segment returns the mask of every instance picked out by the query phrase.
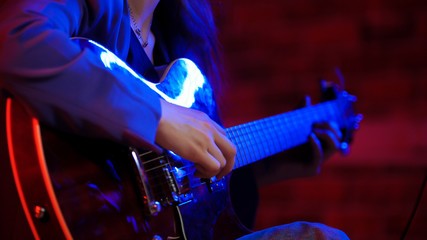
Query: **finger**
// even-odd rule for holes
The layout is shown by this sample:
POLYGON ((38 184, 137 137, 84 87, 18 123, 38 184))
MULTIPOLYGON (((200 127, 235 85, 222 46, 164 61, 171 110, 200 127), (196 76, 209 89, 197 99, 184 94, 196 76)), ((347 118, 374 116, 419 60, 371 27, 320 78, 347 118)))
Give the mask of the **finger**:
POLYGON ((220 170, 222 165, 220 161, 225 161, 222 156, 219 150, 215 149, 214 144, 212 137, 205 136, 201 138, 196 139, 201 143, 192 144, 192 147, 186 151, 185 150, 186 155, 182 157, 190 161, 195 163, 195 167, 202 176, 209 178, 218 174, 220 170), (215 154, 216 156, 211 155, 215 154))
POLYGON ((194 166, 196 169, 194 173, 194 177, 199 178, 210 178, 209 174, 206 171, 200 164, 194 164, 194 166))
POLYGON ((296 104, 296 109, 300 109, 311 105, 311 99, 309 95, 305 95, 304 97, 305 98, 300 101, 299 100, 297 106, 296 104))
POLYGON ((217 175, 219 173, 220 169, 220 163, 212 156, 208 153, 206 151, 203 158, 199 158, 197 163, 195 163, 196 170, 194 174, 195 177, 206 178, 210 178, 217 175))
POLYGON ((306 108, 307 106, 311 106, 311 97, 309 95, 305 95, 305 104, 306 108))
POLYGON ((335 151, 339 149, 340 143, 340 142, 337 137, 332 131, 325 129, 313 129, 313 132, 316 136, 325 146, 325 150, 331 151, 335 151))
POLYGON ((335 122, 322 122, 320 123, 314 123, 313 125, 313 129, 321 129, 331 131, 340 142, 343 137, 343 135, 340 129, 339 128, 338 124, 335 122))
POLYGON ((236 153, 237 151, 235 146, 228 138, 223 135, 219 134, 215 136, 215 143, 218 147, 222 154, 225 160, 225 165, 217 176, 219 179, 223 177, 229 173, 233 168, 234 166, 236 153))
POLYGON ((222 134, 222 135, 226 135, 226 132, 224 128, 210 118, 206 113, 197 111, 197 113, 199 116, 199 118, 204 120, 204 123, 205 127, 210 128, 213 126, 215 130, 216 130, 222 134))
POLYGON ((343 137, 343 134, 339 127, 338 123, 333 121, 332 122, 328 122, 330 123, 328 124, 331 130, 337 137, 339 141, 341 141, 343 137))
POLYGON ((311 146, 312 149, 313 159, 316 164, 320 165, 319 163, 321 162, 323 158, 323 154, 322 145, 320 141, 314 133, 311 133, 309 137, 309 141, 308 141, 311 146))
POLYGON ((219 131, 222 135, 226 136, 226 132, 224 128, 217 123, 215 121, 211 120, 213 124, 213 125, 217 131, 219 131))
POLYGON ((221 151, 216 144, 212 144, 208 149, 208 153, 215 159, 219 162, 220 166, 220 170, 221 169, 226 165, 226 160, 224 156, 221 152, 221 151))
POLYGON ((235 162, 235 156, 232 158, 228 159, 225 166, 220 172, 217 176, 218 179, 221 179, 222 178, 231 172, 234 166, 235 162))

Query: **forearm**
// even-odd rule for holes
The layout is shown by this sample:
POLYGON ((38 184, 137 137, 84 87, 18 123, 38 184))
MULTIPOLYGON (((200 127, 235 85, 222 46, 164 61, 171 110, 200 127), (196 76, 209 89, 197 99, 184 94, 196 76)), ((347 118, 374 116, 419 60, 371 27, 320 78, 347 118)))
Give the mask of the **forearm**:
POLYGON ((5 88, 19 98, 23 99, 42 123, 72 131, 78 134, 92 136, 97 136, 102 132, 109 138, 118 141, 122 141, 124 131, 131 132, 148 144, 154 144, 155 133, 160 117, 160 109, 159 96, 138 80, 122 73, 112 71, 106 67, 99 57, 87 50, 81 48, 69 39, 79 30, 77 26, 80 22, 83 15, 81 6, 75 1, 64 1, 65 6, 58 3, 57 7, 42 5, 50 1, 42 1, 34 3, 28 0, 28 5, 24 6, 13 5, 12 9, 5 9, 14 12, 5 14, 5 19, 0 26, 1 42, 0 61, 1 87, 5 88), (92 131, 86 125, 95 125, 103 131, 92 131), (57 17, 50 18, 50 13, 56 11, 57 17))

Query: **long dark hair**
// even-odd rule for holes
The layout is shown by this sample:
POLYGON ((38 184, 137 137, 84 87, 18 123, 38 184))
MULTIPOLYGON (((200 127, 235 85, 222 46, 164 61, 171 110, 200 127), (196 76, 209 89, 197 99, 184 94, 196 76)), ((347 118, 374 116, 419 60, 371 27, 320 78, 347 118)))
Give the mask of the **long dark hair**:
POLYGON ((217 31, 209 0, 160 0, 155 12, 154 17, 157 19, 163 30, 167 47, 171 58, 188 57, 192 59, 199 67, 206 76, 214 89, 217 97, 222 83, 223 73, 221 49, 218 39, 217 31))

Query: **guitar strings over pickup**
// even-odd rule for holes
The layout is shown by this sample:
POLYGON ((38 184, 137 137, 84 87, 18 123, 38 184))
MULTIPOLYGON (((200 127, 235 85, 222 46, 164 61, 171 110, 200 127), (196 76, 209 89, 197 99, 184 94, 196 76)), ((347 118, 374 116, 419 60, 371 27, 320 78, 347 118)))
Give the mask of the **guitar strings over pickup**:
POLYGON ((183 205, 190 202, 194 199, 194 195, 191 192, 191 184, 187 175, 195 173, 190 165, 185 165, 185 161, 177 156, 167 153, 160 155, 150 151, 139 153, 137 149, 133 148, 129 148, 132 156, 132 165, 134 169, 137 184, 140 192, 140 196, 144 206, 146 214, 155 216, 162 210, 162 206, 177 205, 183 205))

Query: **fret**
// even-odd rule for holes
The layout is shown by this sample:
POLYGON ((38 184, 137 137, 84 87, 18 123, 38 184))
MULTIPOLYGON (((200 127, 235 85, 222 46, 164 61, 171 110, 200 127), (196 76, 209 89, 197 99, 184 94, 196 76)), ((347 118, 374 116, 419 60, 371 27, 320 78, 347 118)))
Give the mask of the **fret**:
MULTIPOLYGON (((293 147, 294 145, 298 145, 299 141, 298 137, 300 134, 304 134, 300 128, 299 118, 299 114, 300 110, 298 110, 289 118, 290 124, 290 129, 288 135, 290 136, 291 142, 290 146, 288 147, 293 147)), ((309 124, 311 123, 306 123, 309 124)))
MULTIPOLYGON (((262 154, 262 158, 266 158, 264 157, 268 156, 266 149, 268 146, 267 142, 262 140, 260 141, 261 143, 261 149, 260 147, 262 154)), ((256 129, 257 133, 259 139, 262 139, 262 135, 263 136, 265 135, 263 129, 260 125, 259 123, 256 123, 254 124, 256 129)))
POLYGON ((247 127, 243 128, 242 127, 242 131, 244 135, 244 138, 246 142, 246 149, 248 153, 248 159, 246 159, 245 164, 248 164, 254 161, 256 158, 254 154, 253 147, 254 149, 254 142, 251 140, 254 138, 250 138, 250 135, 248 129, 248 124, 244 125, 247 127))
POLYGON ((245 141, 244 137, 243 139, 243 134, 241 130, 242 125, 235 128, 237 129, 236 130, 235 133, 236 133, 240 142, 240 149, 243 153, 243 155, 241 159, 240 158, 241 166, 245 166, 245 159, 249 158, 248 157, 247 148, 245 141))
POLYGON ((278 127, 281 126, 283 126, 283 129, 280 130, 282 137, 280 138, 281 144, 281 146, 285 147, 289 145, 289 143, 290 143, 288 134, 286 134, 285 129, 289 129, 289 122, 287 118, 278 118, 278 127))
POLYGON ((245 131, 244 132, 246 140, 250 143, 250 145, 247 150, 249 151, 249 157, 245 163, 246 164, 247 164, 251 163, 262 156, 256 154, 255 152, 259 153, 260 145, 262 141, 260 141, 260 136, 259 132, 252 132, 253 127, 252 126, 257 123, 251 122, 253 123, 248 123, 244 125, 245 127, 245 131), (253 150, 256 149, 255 151, 253 150))
MULTIPOLYGON (((239 149, 239 147, 236 141, 233 130, 231 130, 235 128, 236 127, 231 127, 227 129, 226 130, 226 134, 228 138, 229 138, 231 142, 233 142, 237 149, 239 149)), ((238 162, 240 158, 240 151, 237 151, 236 154, 235 165, 241 165, 238 162)))
POLYGON ((274 120, 274 118, 272 119, 270 119, 270 121, 267 119, 264 120, 264 123, 266 127, 266 135, 267 133, 266 139, 268 144, 267 149, 268 149, 268 153, 266 153, 270 156, 275 154, 276 152, 276 150, 274 140, 278 138, 276 131, 275 133, 274 130, 272 120, 274 120))
POLYGON ((247 154, 245 148, 244 144, 243 146, 244 141, 241 137, 241 133, 239 129, 240 129, 241 126, 239 126, 235 128, 234 134, 238 135, 237 136, 237 139, 239 143, 239 149, 242 154, 241 155, 240 162, 240 166, 244 166, 244 159, 248 158, 247 157, 247 154))
POLYGON ((244 128, 243 124, 236 129, 239 134, 239 139, 241 140, 241 144, 240 145, 242 148, 244 153, 244 157, 241 159, 242 165, 243 166, 247 165, 247 163, 249 160, 250 156, 250 152, 251 150, 248 146, 248 144, 244 135, 246 135, 245 134, 242 129, 244 129, 244 128))
POLYGON ((237 127, 235 127, 232 132, 232 134, 233 134, 237 149, 240 149, 236 152, 238 152, 238 156, 236 160, 238 161, 239 165, 239 167, 244 166, 243 161, 244 156, 245 158, 245 152, 241 150, 243 148, 242 144, 240 140, 241 139, 237 137, 237 133, 236 131, 237 127))
POLYGON ((235 166, 238 167, 244 166, 243 165, 241 161, 243 157, 243 151, 241 151, 241 147, 242 148, 238 138, 235 132, 237 127, 238 126, 236 126, 226 129, 226 132, 228 137, 236 146, 237 150, 235 166))
POLYGON ((265 123, 266 121, 267 128, 269 132, 269 136, 267 139, 269 147, 269 151, 270 151, 269 155, 273 155, 278 152, 277 151, 278 147, 276 142, 275 140, 281 137, 274 131, 274 122, 275 118, 272 118, 270 121, 266 120, 265 123))
MULTIPOLYGON (((276 153, 281 152, 281 151, 285 146, 283 143, 283 139, 286 134, 284 133, 280 127, 280 120, 279 118, 275 118, 272 122, 273 126, 272 128, 277 138, 273 139, 272 140, 274 144, 274 152, 276 153)), ((286 129, 287 126, 282 126, 282 128, 286 129)))
POLYGON ((275 121, 274 128, 275 132, 277 132, 280 137, 277 140, 276 138, 276 143, 278 146, 279 151, 280 149, 286 146, 286 140, 285 138, 287 137, 283 130, 279 127, 282 126, 286 129, 287 127, 287 125, 283 125, 283 122, 281 118, 276 118, 275 121))
POLYGON ((254 132, 253 136, 254 142, 257 146, 256 147, 256 151, 258 154, 254 160, 263 158, 266 154, 265 150, 266 144, 264 140, 263 142, 263 132, 261 131, 262 129, 257 122, 253 122, 249 124, 251 130, 255 131, 254 132))
POLYGON ((261 154, 261 150, 263 147, 262 135, 260 133, 255 130, 254 125, 256 125, 257 124, 253 122, 248 124, 247 123, 248 128, 248 132, 253 133, 247 136, 251 138, 251 140, 252 148, 255 150, 253 156, 253 157, 251 160, 251 162, 255 161, 258 159, 262 158, 265 154, 261 154))
POLYGON ((262 119, 257 122, 258 125, 259 123, 260 129, 261 131, 259 135, 258 135, 260 139, 263 139, 263 141, 261 142, 266 143, 262 145, 264 146, 263 147, 264 157, 270 155, 270 144, 268 141, 269 137, 268 126, 266 126, 265 119, 262 119))
POLYGON ((256 124, 252 122, 248 124, 249 132, 252 132, 252 135, 251 142, 254 144, 252 153, 253 152, 255 156, 255 159, 261 159, 264 154, 261 153, 260 149, 262 149, 263 141, 259 142, 259 133, 256 128, 256 124))
POLYGON ((237 152, 236 161, 236 167, 245 166, 246 164, 246 159, 248 158, 248 154, 249 148, 248 150, 246 139, 243 138, 243 134, 241 131, 242 125, 240 125, 227 129, 227 134, 230 139, 236 146, 238 150, 237 152))
POLYGON ((264 137, 267 144, 266 148, 265 146, 266 153, 269 157, 270 156, 274 154, 274 144, 272 140, 272 139, 276 137, 274 131, 273 132, 271 121, 268 121, 268 119, 264 119, 263 123, 264 131, 265 135, 262 137, 264 137))

